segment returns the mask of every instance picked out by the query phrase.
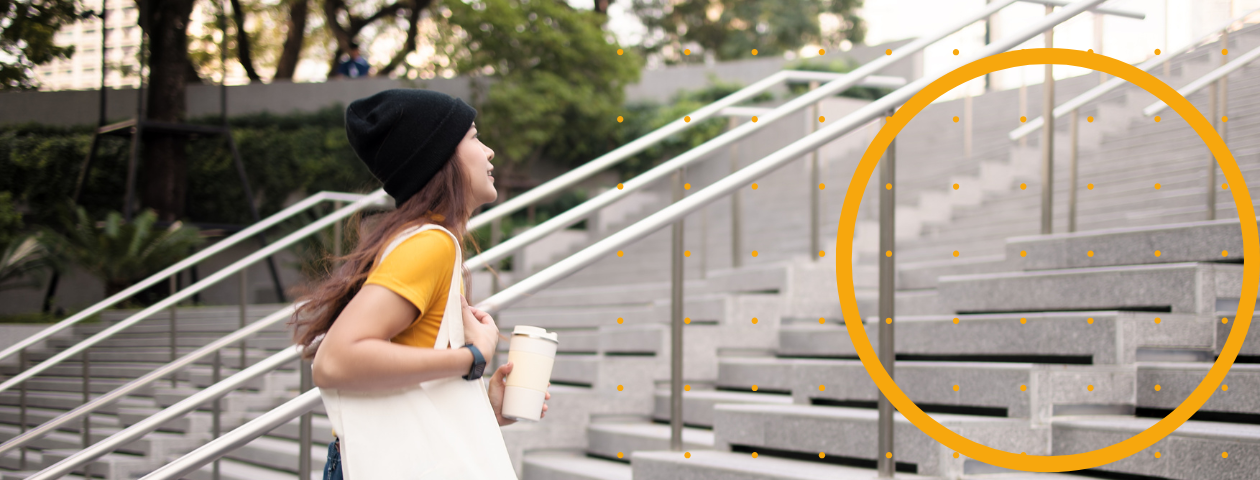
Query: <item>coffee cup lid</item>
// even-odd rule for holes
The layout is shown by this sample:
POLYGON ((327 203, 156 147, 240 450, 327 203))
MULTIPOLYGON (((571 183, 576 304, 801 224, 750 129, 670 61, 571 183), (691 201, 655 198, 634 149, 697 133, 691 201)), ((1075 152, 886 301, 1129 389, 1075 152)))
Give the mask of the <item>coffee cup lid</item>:
POLYGON ((547 332, 544 328, 524 325, 518 325, 514 327, 513 335, 524 335, 552 341, 558 343, 558 334, 555 332, 547 332))

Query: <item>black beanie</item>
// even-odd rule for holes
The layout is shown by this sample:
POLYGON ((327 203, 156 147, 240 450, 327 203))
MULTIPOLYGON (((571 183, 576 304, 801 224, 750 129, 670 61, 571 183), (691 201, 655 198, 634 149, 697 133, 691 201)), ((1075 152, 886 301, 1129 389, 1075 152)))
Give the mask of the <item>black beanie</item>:
POLYGON ((423 188, 428 182, 451 158, 476 117, 477 111, 460 99, 441 92, 419 89, 391 89, 351 102, 347 108, 345 121, 348 140, 356 154, 367 166, 374 176, 384 184, 385 191, 394 198, 398 207, 423 188))

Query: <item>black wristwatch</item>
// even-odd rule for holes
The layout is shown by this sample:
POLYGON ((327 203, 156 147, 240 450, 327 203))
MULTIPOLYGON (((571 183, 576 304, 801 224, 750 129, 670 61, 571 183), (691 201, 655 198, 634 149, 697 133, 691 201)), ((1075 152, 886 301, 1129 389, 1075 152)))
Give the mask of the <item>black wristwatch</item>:
POLYGON ((473 353, 474 359, 473 363, 468 374, 461 377, 467 380, 475 380, 481 378, 483 374, 486 362, 482 354, 476 346, 471 343, 467 343, 464 347, 469 349, 473 353))

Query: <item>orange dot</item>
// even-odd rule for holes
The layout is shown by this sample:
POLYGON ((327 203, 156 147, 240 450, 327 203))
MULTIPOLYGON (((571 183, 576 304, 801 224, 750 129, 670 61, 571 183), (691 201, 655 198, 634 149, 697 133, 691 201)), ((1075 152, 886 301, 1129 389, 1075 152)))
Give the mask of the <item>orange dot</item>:
POLYGON ((1156 183, 1154 186, 1155 189, 1161 189, 1162 185, 1160 183, 1156 183))
POLYGON ((752 122, 756 123, 758 121, 758 117, 756 116, 752 116, 751 119, 752 122))
POLYGON ((1154 390, 1156 391, 1160 391, 1161 390, 1161 386, 1157 384, 1157 385, 1154 386, 1154 390))
POLYGON ((1092 190, 1094 188, 1094 184, 1090 183, 1091 184, 1087 184, 1087 188, 1088 190, 1092 190))
POLYGON ((954 458, 959 458, 959 454, 958 452, 954 452, 953 455, 954 458))
POLYGON ((954 49, 952 53, 956 56, 959 55, 959 51, 958 49, 954 49))
POLYGON ((691 256, 690 255, 690 251, 689 250, 685 250, 684 252, 684 256, 687 257, 691 256))
POLYGON ((757 324, 758 323, 758 319, 755 317, 754 316, 751 320, 752 325, 753 324, 757 324))
POLYGON ((1027 390, 1027 386, 1025 385, 1020 385, 1020 389, 1021 391, 1025 391, 1027 390))
POLYGON ((1228 323, 1228 318, 1226 317, 1222 317, 1221 319, 1221 323, 1225 324, 1228 323))
POLYGON ((819 256, 821 257, 825 257, 825 251, 820 250, 819 252, 819 256))
POLYGON ((1090 53, 1094 53, 1092 49, 1088 49, 1087 52, 1090 53))
POLYGON ((758 53, 757 49, 752 49, 751 52, 754 56, 758 54, 758 53))
POLYGON ((689 55, 690 53, 690 49, 685 49, 684 52, 685 55, 689 55))
POLYGON ((1022 324, 1026 324, 1026 318, 1020 318, 1020 323, 1022 324))
POLYGON ((892 184, 891 183, 887 183, 885 187, 886 189, 891 190, 892 186, 892 184))
POLYGON ((617 120, 620 123, 624 121, 623 116, 619 116, 618 115, 617 120))
POLYGON ((886 49, 886 55, 891 55, 892 52, 891 49, 886 49))
POLYGON ((1094 121, 1094 117, 1090 116, 1087 117, 1087 122, 1090 123, 1091 123, 1094 121))
POLYGON ((819 319, 819 323, 822 324, 826 323, 825 322, 825 318, 824 317, 820 317, 819 319))
POLYGON ((618 324, 622 324, 624 321, 625 320, 621 317, 618 317, 617 322, 618 324))
POLYGON ((1227 391, 1228 389, 1228 385, 1222 385, 1222 389, 1223 391, 1227 391))
POLYGON ((1221 121, 1224 122, 1228 122, 1228 117, 1223 115, 1221 121))
POLYGON ((952 388, 955 392, 959 391, 959 385, 955 384, 952 388))
POLYGON ((752 452, 751 456, 753 457, 751 458, 757 458, 758 455, 757 452, 752 452))
POLYGON ((1161 252, 1160 250, 1156 250, 1154 253, 1154 254, 1156 257, 1160 257, 1161 256, 1161 252))
POLYGON ((825 458, 825 454, 824 452, 820 452, 819 454, 819 458, 825 458))
POLYGON ((1023 190, 1025 190, 1027 187, 1026 183, 1021 183, 1020 185, 1020 189, 1023 190))
POLYGON ((1161 121, 1161 117, 1159 116, 1155 116, 1154 119, 1154 121, 1158 123, 1159 122, 1161 121))
POLYGON ((689 116, 685 116, 684 118, 685 122, 690 122, 690 118, 689 116))
POLYGON ((954 190, 958 190, 959 188, 959 184, 955 183, 952 186, 952 187, 954 190))
POLYGON ((888 251, 886 251, 886 257, 891 257, 892 253, 890 250, 888 251))
POLYGON ((1092 391, 1093 389, 1093 385, 1087 385, 1087 389, 1088 391, 1092 391))
POLYGON ((621 183, 619 183, 618 182, 617 187, 619 190, 624 188, 624 185, 621 183))
POLYGON ((623 385, 618 385, 617 388, 618 391, 623 391, 624 388, 623 385))
POLYGON ((624 51, 623 49, 618 49, 617 52, 618 55, 623 55, 624 51))
POLYGON ((958 257, 959 255, 959 251, 956 250, 952 253, 954 257, 958 257))
POLYGON ((622 257, 624 254, 624 252, 620 250, 617 252, 617 256, 620 257, 622 257))
POLYGON ((825 122, 825 116, 819 116, 819 122, 825 122))
POLYGON ((689 317, 685 317, 684 319, 684 323, 687 324, 691 323, 690 322, 690 318, 689 317))
POLYGON ((1158 459, 1159 458, 1161 458, 1161 453, 1157 451, 1157 452, 1154 453, 1154 457, 1158 459))
POLYGON ((690 385, 684 385, 684 389, 685 391, 689 391, 690 389, 690 385))
POLYGON ((886 452, 886 458, 892 458, 892 453, 890 452, 886 452))
POLYGON ((684 458, 690 458, 690 452, 685 452, 684 456, 686 457, 684 458))
POLYGON ((1228 53, 1228 49, 1222 49, 1221 53, 1223 54, 1221 55, 1227 55, 1228 53))
POLYGON ((819 385, 819 391, 825 391, 825 385, 819 385))
POLYGON ((685 183, 684 185, 684 189, 687 190, 688 190, 691 188, 691 184, 689 183, 685 183))
POLYGON ((888 318, 886 318, 886 324, 891 324, 892 322, 892 318, 890 317, 888 318))
POLYGON ((1155 324, 1160 324, 1161 322, 1161 318, 1157 317, 1153 319, 1155 324))
POLYGON ((753 257, 757 257, 758 253, 756 250, 753 250, 751 253, 751 254, 753 257))
POLYGON ((1026 116, 1021 116, 1020 118, 1020 122, 1023 123, 1027 121, 1027 120, 1026 116))
POLYGON ((1228 456, 1228 452, 1222 452, 1222 458, 1227 458, 1228 456))
POLYGON ((1221 188, 1223 189, 1227 189, 1228 187, 1227 183, 1222 183, 1221 188))
POLYGON ((1092 257, 1094 254, 1095 253, 1091 250, 1086 252, 1088 257, 1092 257))
POLYGON ((953 115, 952 120, 954 123, 958 123, 959 122, 959 118, 958 116, 954 116, 953 115))
POLYGON ((821 190, 825 189, 825 183, 820 183, 818 187, 821 190))
POLYGON ((956 317, 952 320, 954 324, 958 324, 959 322, 959 318, 956 317))
POLYGON ((825 55, 825 49, 821 49, 820 47, 819 51, 819 55, 825 55))
POLYGON ((752 391, 757 391, 758 388, 757 385, 752 385, 751 388, 752 391))
POLYGON ((1027 256, 1027 252, 1023 250, 1020 251, 1020 255, 1021 257, 1025 257, 1027 256))
POLYGON ((1154 50, 1154 54, 1156 55, 1160 55, 1161 54, 1161 50, 1157 48, 1157 49, 1154 50))
POLYGON ((758 188, 758 184, 756 183, 752 183, 751 186, 752 189, 755 190, 758 188))
POLYGON ((1094 323, 1094 319, 1092 317, 1087 319, 1087 323, 1090 324, 1094 323))
POLYGON ((623 452, 618 452, 617 454, 618 458, 623 458, 623 452))

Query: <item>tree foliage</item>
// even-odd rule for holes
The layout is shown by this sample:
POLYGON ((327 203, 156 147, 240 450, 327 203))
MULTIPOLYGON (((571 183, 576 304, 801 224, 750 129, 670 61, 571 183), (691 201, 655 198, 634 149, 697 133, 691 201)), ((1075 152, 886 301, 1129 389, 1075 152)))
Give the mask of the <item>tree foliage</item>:
POLYGON ((152 210, 144 210, 130 222, 124 222, 121 213, 111 211, 100 224, 90 219, 84 208, 80 207, 74 211, 74 219, 67 222, 59 233, 50 233, 50 250, 65 263, 77 265, 98 278, 105 284, 108 297, 186 257, 202 240, 198 229, 175 221, 165 228, 159 228, 156 224, 158 217, 152 210))
POLYGON ((0 90, 20 90, 38 88, 34 75, 34 68, 59 58, 69 58, 74 52, 74 46, 57 46, 54 41, 56 32, 62 27, 73 23, 84 14, 80 12, 78 0, 0 0, 0 90))

